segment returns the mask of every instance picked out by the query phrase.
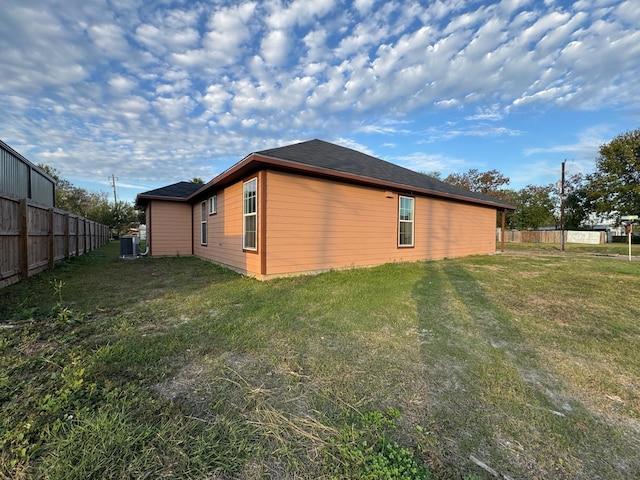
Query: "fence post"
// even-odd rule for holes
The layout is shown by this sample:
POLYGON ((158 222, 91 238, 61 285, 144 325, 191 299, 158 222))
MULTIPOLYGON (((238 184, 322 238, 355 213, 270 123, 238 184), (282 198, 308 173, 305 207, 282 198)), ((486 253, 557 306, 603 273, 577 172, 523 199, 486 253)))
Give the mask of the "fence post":
POLYGON ((50 207, 49 212, 49 233, 48 231, 49 237, 49 268, 52 269, 55 267, 55 209, 50 207))
POLYGON ((64 252, 64 256, 67 261, 70 257, 70 249, 69 245, 70 235, 70 230, 69 213, 67 212, 64 216, 64 239, 65 243, 64 252))
POLYGON ((88 222, 86 218, 83 220, 84 224, 84 252, 82 252, 86 254, 89 250, 90 244, 90 242, 88 242, 87 230, 88 230, 87 226, 88 222))
POLYGON ((76 256, 80 256, 80 217, 76 217, 76 256))
POLYGON ((27 199, 21 199, 20 202, 20 266, 21 279, 27 279, 29 275, 29 233, 28 229, 29 225, 29 213, 27 199))

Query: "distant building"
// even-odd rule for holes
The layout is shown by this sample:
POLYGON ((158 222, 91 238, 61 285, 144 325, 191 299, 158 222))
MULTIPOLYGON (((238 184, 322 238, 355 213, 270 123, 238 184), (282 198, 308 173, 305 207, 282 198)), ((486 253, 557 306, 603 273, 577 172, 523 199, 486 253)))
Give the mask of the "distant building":
POLYGON ((30 199, 40 204, 51 207, 55 207, 55 189, 56 183, 55 179, 38 167, 33 164, 19 153, 0 140, 0 193, 11 197, 30 199))

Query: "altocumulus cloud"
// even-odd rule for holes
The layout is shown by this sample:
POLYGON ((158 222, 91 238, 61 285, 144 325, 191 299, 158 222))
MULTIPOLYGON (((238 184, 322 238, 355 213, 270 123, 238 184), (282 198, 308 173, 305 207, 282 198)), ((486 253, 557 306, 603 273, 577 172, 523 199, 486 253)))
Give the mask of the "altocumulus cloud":
POLYGON ((319 136, 374 154, 385 146, 409 145, 410 151, 398 152, 395 160, 406 165, 439 168, 447 163, 470 167, 469 159, 425 153, 421 148, 433 141, 475 137, 507 138, 520 135, 520 129, 507 124, 511 115, 560 109, 575 111, 635 107, 640 96, 640 6, 637 1, 585 1, 421 2, 362 0, 172 2, 163 4, 138 0, 98 3, 75 0, 40 2, 5 0, 0 18, 0 98, 2 138, 34 160, 48 162, 73 179, 103 179, 114 171, 121 177, 154 186, 196 176, 208 179, 251 151, 319 136), (424 111, 441 115, 425 121, 424 111), (382 138, 366 144, 367 135, 382 138))

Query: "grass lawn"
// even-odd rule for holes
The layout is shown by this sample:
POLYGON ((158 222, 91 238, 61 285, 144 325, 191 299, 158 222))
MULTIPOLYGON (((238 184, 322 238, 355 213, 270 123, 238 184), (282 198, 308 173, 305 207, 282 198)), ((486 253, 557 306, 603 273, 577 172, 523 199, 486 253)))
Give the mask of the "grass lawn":
POLYGON ((626 254, 626 246, 574 246, 518 246, 507 243, 505 254, 438 261, 385 265, 379 267, 259 282, 191 257, 119 261, 117 242, 0 291, 0 478, 84 479, 89 478, 174 478, 229 479, 288 478, 575 479, 627 479, 640 477, 640 262, 608 257, 612 253, 626 254))

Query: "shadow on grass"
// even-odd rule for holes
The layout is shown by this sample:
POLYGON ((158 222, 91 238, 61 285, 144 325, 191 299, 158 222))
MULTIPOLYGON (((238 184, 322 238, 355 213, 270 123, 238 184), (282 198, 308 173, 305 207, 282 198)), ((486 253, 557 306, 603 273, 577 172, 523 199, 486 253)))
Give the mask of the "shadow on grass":
MULTIPOLYGON (((425 263, 425 274, 414 287, 413 294, 417 306, 423 359, 429 372, 434 407, 427 414, 427 424, 431 424, 439 439, 438 450, 444 461, 459 466, 468 465, 467 473, 486 474, 474 459, 479 460, 503 475, 515 478, 628 478, 630 472, 639 467, 637 461, 627 458, 633 447, 621 439, 617 429, 597 419, 580 404, 569 397, 563 382, 554 375, 552 366, 537 354, 514 314, 499 307, 468 268, 468 258, 464 263, 454 260, 425 263)), ((518 295, 513 291, 503 291, 503 295, 518 295)), ((483 268, 481 259, 476 267, 483 268)))
POLYGON ((6 319, 19 316, 21 308, 35 307, 45 311, 55 304, 51 282, 55 280, 64 282, 63 295, 68 303, 90 314, 107 310, 115 312, 167 294, 188 296, 215 283, 223 283, 237 280, 239 276, 233 272, 193 257, 142 258, 130 260, 120 260, 117 242, 112 242, 106 246, 82 256, 57 263, 54 269, 45 271, 35 276, 0 290, 0 311, 6 319))
POLYGON ((234 272, 193 257, 171 258, 142 258, 131 260, 119 259, 118 242, 112 242, 102 248, 57 264, 55 269, 46 271, 0 291, 0 319, 9 328, 26 328, 43 335, 56 319, 57 303, 63 306, 70 319, 65 329, 72 332, 77 346, 97 350, 104 347, 103 355, 110 349, 111 367, 105 366, 105 375, 127 376, 126 369, 119 370, 118 357, 129 365, 152 364, 159 361, 168 362, 166 357, 184 348, 183 339, 191 334, 183 328, 196 317, 215 316, 218 308, 235 300, 208 293, 223 290, 225 284, 252 280, 244 279, 234 272), (59 295, 55 294, 55 284, 61 285, 59 295))

